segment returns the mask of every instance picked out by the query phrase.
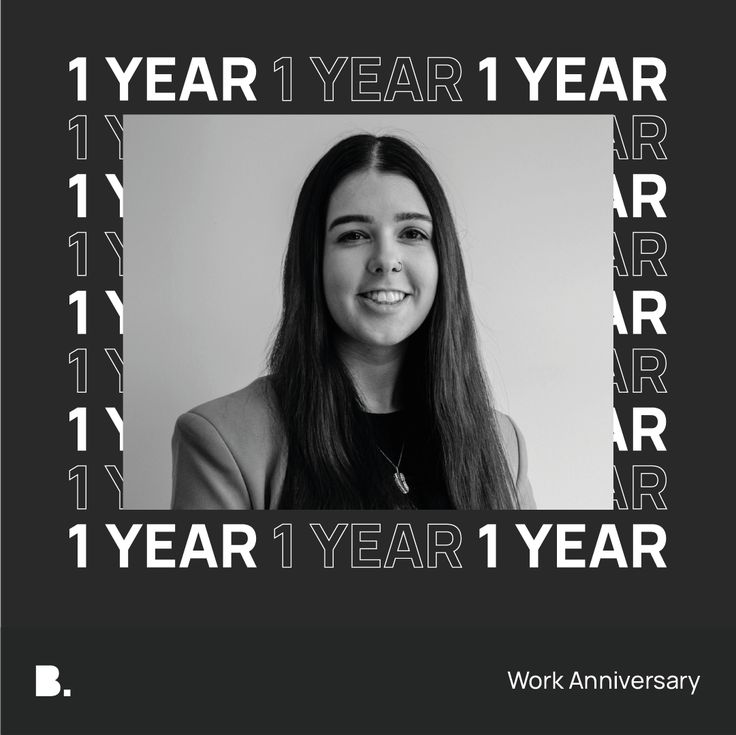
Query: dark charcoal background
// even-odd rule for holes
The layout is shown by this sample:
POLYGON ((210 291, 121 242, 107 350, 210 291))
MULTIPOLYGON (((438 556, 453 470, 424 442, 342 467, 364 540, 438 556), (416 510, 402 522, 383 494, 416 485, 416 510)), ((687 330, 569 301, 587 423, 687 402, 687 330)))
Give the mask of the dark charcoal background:
POLYGON ((296 9, 229 3, 63 3, 41 7, 16 1, 4 3, 2 20, 3 170, 3 635, 4 729, 5 733, 310 732, 619 732, 716 733, 734 730, 726 699, 733 687, 732 438, 724 420, 732 406, 730 367, 719 356, 731 333, 727 254, 732 234, 718 216, 730 209, 728 137, 732 121, 720 110, 728 95, 723 18, 705 2, 680 15, 668 6, 566 4, 510 11, 455 2, 447 8, 306 4, 296 9), (626 203, 631 172, 652 170, 667 179, 666 221, 652 217, 614 222, 624 253, 633 229, 661 231, 668 239, 667 278, 617 278, 615 286, 623 305, 635 289, 661 289, 667 297, 666 336, 616 337, 616 348, 657 347, 668 355, 667 395, 615 396, 624 425, 633 405, 657 405, 667 412, 666 454, 649 451, 614 458, 623 479, 633 464, 660 464, 668 471, 667 511, 597 512, 411 514, 419 537, 427 520, 455 522, 465 531, 463 570, 324 570, 305 550, 309 520, 397 523, 394 513, 259 514, 122 512, 104 465, 123 466, 116 432, 103 409, 123 404, 104 347, 123 349, 116 316, 103 292, 124 289, 105 230, 122 231, 117 202, 103 174, 123 172, 104 114, 136 113, 322 113, 327 112, 616 114, 626 137, 632 114, 658 114, 668 122, 667 161, 615 162, 626 203), (259 533, 258 570, 146 570, 140 563, 119 571, 109 544, 102 550, 103 524, 204 522, 214 529, 223 521, 252 523, 259 533), (319 84, 307 56, 412 56, 419 71, 427 56, 456 56, 464 67, 463 103, 322 103, 319 84), (551 559, 538 570, 528 570, 519 544, 509 543, 515 522, 616 523, 626 539, 632 523, 659 523, 668 530, 667 569, 556 570, 551 559), (131 86, 131 102, 120 102, 105 55, 125 63, 134 55, 178 57, 174 89, 179 89, 191 56, 206 56, 214 73, 222 56, 248 56, 258 64, 257 103, 146 103, 142 64, 131 86), (667 63, 666 101, 555 103, 552 70, 537 103, 525 102, 526 87, 512 57, 586 56, 585 88, 590 89, 600 56, 616 55, 628 89, 632 56, 658 56, 667 63), (568 671, 587 668, 592 673, 702 673, 698 694, 520 695, 507 692, 505 668, 568 671), (57 664, 71 698, 37 699, 32 695, 35 664, 57 664), (295 569, 279 570, 272 529, 283 521, 296 524, 295 569), (476 529, 493 520, 502 540, 498 570, 485 570, 476 529), (279 77, 270 70, 275 59, 288 54, 295 59, 295 102, 278 102, 279 77), (67 529, 78 522, 90 525, 89 568, 77 571, 67 529), (78 396, 67 354, 80 346, 89 349, 89 393, 78 396), (68 236, 81 229, 88 232, 89 276, 76 278, 68 236), (499 103, 484 103, 485 79, 476 69, 485 56, 499 57, 499 103), (67 179, 80 171, 88 174, 88 219, 77 221, 67 179), (68 120, 79 113, 88 115, 90 158, 78 162, 68 120), (89 510, 77 511, 69 469, 84 462, 89 468, 89 510), (88 335, 77 337, 68 296, 77 289, 88 290, 88 335), (88 406, 88 452, 76 453, 69 410, 88 406), (76 78, 67 65, 76 56, 88 56, 88 102, 75 102, 76 78))

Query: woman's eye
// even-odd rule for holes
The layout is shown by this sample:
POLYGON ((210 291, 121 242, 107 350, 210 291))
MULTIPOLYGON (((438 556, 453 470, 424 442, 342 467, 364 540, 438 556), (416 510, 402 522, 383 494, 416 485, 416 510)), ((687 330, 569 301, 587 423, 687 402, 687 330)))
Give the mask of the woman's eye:
POLYGON ((361 240, 366 237, 364 233, 360 231, 348 231, 341 234, 336 240, 341 243, 345 242, 346 243, 357 242, 361 240))
POLYGON ((402 238, 409 240, 425 240, 429 239, 427 235, 422 231, 416 228, 408 228, 402 232, 402 238))

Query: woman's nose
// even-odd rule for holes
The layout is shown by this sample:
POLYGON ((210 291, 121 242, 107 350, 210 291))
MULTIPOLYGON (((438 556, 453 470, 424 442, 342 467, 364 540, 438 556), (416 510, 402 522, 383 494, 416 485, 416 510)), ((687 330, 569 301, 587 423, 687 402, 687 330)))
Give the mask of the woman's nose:
POLYGON ((400 254, 396 243, 392 242, 390 238, 382 236, 375 239, 375 245, 367 266, 369 271, 374 274, 397 272, 402 271, 402 263, 399 257, 400 254))

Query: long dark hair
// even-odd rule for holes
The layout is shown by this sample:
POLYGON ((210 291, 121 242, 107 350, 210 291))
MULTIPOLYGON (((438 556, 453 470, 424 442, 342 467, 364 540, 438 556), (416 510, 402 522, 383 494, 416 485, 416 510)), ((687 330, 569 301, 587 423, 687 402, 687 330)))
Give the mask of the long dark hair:
POLYGON ((427 435, 422 439, 453 504, 458 509, 517 508, 518 501, 496 425, 488 382, 480 360, 461 251, 449 204, 435 173, 416 149, 398 137, 365 135, 352 135, 333 146, 317 163, 304 182, 297 202, 284 264, 282 317, 268 363, 288 445, 288 462, 280 507, 303 508, 375 508, 393 506, 384 471, 380 477, 371 443, 371 429, 356 389, 335 348, 335 329, 324 295, 322 272, 326 214, 331 195, 342 180, 354 172, 371 169, 399 174, 414 182, 427 204, 433 221, 433 242, 440 272, 434 303, 423 325, 411 336, 403 370, 406 399, 427 435))

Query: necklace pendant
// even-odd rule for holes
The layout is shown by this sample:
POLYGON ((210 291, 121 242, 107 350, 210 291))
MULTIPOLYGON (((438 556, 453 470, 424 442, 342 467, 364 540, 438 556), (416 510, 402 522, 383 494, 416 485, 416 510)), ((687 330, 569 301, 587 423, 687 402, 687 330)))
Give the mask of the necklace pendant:
POLYGON ((408 494, 410 490, 409 486, 407 482, 403 473, 396 471, 393 476, 395 483, 399 490, 404 494, 408 494))

